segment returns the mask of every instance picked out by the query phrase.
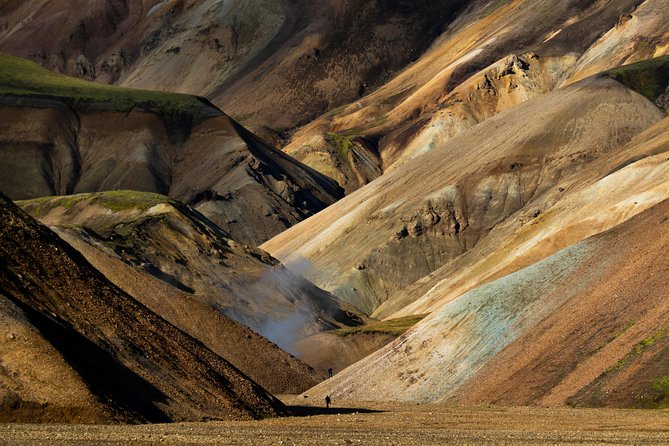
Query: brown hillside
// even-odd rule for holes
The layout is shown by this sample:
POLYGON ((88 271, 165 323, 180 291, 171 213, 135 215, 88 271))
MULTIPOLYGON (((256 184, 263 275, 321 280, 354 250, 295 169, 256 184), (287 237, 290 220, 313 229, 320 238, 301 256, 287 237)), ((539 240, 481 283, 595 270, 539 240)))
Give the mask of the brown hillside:
MULTIPOLYGON (((2 255, 0 266, 0 284, 4 296, 25 315, 30 324, 38 329, 41 335, 61 356, 100 403, 107 408, 100 416, 110 419, 153 421, 252 418, 277 414, 283 409, 281 404, 223 359, 152 312, 109 282, 78 253, 49 230, 34 221, 3 196, 0 200, 2 224, 0 234, 0 248, 2 255)), ((3 400, 3 413, 7 414, 7 405, 21 408, 24 402, 14 402, 9 398, 3 400)), ((70 400, 70 405, 76 407, 85 402, 70 400)), ((61 382, 46 384, 62 390, 61 382)), ((47 351, 49 361, 58 360, 47 351)), ((40 403, 36 401, 25 400, 26 405, 40 403)), ((19 397, 30 394, 19 389, 19 397)), ((27 373, 22 370, 14 370, 19 376, 27 373)), ((88 405, 89 410, 96 413, 95 406, 88 405)), ((49 395, 43 394, 39 398, 50 399, 49 395)), ((53 403, 63 406, 62 400, 53 403)), ((40 391, 38 384, 32 388, 40 391)))
POLYGON ((19 203, 26 211, 57 230, 113 282, 153 310, 227 359, 266 388, 278 393, 295 393, 296 388, 305 389, 319 380, 314 372, 271 345, 261 345, 259 335, 252 336, 257 348, 267 354, 249 354, 250 342, 239 342, 248 334, 227 319, 226 315, 246 325, 288 351, 296 353, 295 342, 299 338, 325 330, 359 324, 361 320, 354 310, 290 271, 263 251, 238 244, 209 221, 187 207, 160 195, 123 191, 37 199, 19 203), (168 294, 172 299, 165 299, 141 278, 149 274, 163 282, 161 289, 171 289, 168 294), (277 364, 288 364, 284 370, 277 364), (219 330, 231 332, 223 336, 219 330))
POLYGON ((153 311, 183 331, 201 342, 215 353, 224 358, 246 375, 273 394, 288 394, 299 393, 318 383, 322 378, 320 374, 254 331, 228 317, 204 299, 179 290, 147 273, 124 262, 113 253, 101 248, 98 242, 91 241, 90 237, 78 230, 58 229, 59 236, 84 255, 86 259, 108 279, 153 311))
POLYGON ((161 193, 185 202, 198 209, 238 240, 255 245, 336 201, 343 193, 336 183, 267 145, 203 99, 190 96, 121 89, 64 77, 42 69, 26 60, 0 55, 0 160, 0 189, 14 199, 27 199, 41 196, 124 189, 161 193))
POLYGON ((34 0, 27 2, 4 2, 0 11, 0 51, 25 57, 66 74, 129 86, 203 95, 244 123, 282 130, 304 123, 333 107, 356 99, 388 79, 393 73, 418 57, 467 2, 459 0, 443 0, 427 2, 375 0, 320 1, 254 0, 212 1, 177 0, 107 1, 99 2, 34 0))

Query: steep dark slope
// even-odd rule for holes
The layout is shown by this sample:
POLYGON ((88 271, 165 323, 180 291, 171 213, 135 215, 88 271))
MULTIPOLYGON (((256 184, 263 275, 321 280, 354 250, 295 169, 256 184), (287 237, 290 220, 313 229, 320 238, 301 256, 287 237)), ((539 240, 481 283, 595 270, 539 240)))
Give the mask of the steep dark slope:
POLYGON ((192 96, 123 89, 68 78, 42 69, 27 61, 9 56, 0 57, 0 189, 14 199, 25 199, 39 196, 122 189, 131 189, 161 193, 191 204, 240 241, 257 244, 334 202, 343 193, 336 183, 265 144, 206 101, 192 96))
POLYGON ((56 348, 49 342, 21 308, 14 303, 5 295, 4 291, 0 291, 0 327, 3 337, 0 347, 0 357, 2 364, 0 372, 0 419, 4 422, 51 422, 64 421, 84 423, 104 421, 111 416, 111 409, 98 401, 81 377, 56 348))
MULTIPOLYGON (((49 197, 20 202, 26 211, 42 222, 67 233, 67 240, 99 259, 90 262, 106 271, 105 263, 115 258, 141 274, 150 274, 189 296, 175 297, 174 307, 171 301, 155 296, 156 302, 149 303, 151 296, 139 296, 117 283, 160 315, 174 314, 177 306, 190 302, 192 307, 184 306, 177 312, 179 322, 170 317, 164 316, 183 330, 202 340, 202 335, 216 343, 224 342, 220 350, 205 342, 211 348, 237 365, 225 352, 227 341, 217 340, 209 331, 217 326, 214 320, 200 324, 199 320, 227 315, 246 325, 290 352, 295 352, 294 343, 299 338, 325 330, 359 324, 361 320, 353 309, 286 268, 264 251, 239 244, 201 215, 186 206, 161 195, 126 191, 119 191, 61 197, 49 197)), ((125 272, 110 271, 112 282, 125 281, 125 272)), ((268 356, 264 367, 258 366, 258 374, 272 362, 268 356)))
MULTIPOLYGON (((4 300, 9 300, 59 353, 95 396, 98 402, 106 407, 105 418, 127 420, 153 421, 252 418, 279 414, 283 407, 279 402, 223 359, 192 338, 168 323, 109 282, 78 253, 49 230, 36 222, 4 197, 0 195, 0 286, 4 300)), ((3 405, 11 404, 11 400, 5 399, 3 405)))
MULTIPOLYGON (((224 314, 215 301, 207 296, 197 296, 178 289, 149 274, 141 267, 134 267, 102 247, 98 240, 91 240, 89 235, 81 230, 59 228, 58 235, 84 255, 88 261, 116 285, 172 324, 201 342, 214 352, 227 360, 246 375, 273 394, 290 394, 299 393, 320 382, 324 377, 301 361, 246 326, 239 323, 224 314)), ((295 327, 295 337, 299 335, 299 327, 295 327)))

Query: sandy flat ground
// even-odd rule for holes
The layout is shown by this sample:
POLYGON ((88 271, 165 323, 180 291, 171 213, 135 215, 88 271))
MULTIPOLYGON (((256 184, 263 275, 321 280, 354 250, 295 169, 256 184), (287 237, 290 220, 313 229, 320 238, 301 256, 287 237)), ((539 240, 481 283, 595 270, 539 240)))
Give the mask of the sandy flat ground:
POLYGON ((150 444, 337 445, 359 444, 370 445, 403 444, 416 445, 451 444, 464 445, 508 445, 601 444, 646 445, 669 444, 669 411, 613 410, 604 409, 468 407, 426 404, 394 404, 360 404, 334 408, 329 411, 306 406, 299 409, 300 416, 244 422, 185 423, 131 426, 80 425, 28 425, 10 424, 0 425, 0 444, 150 444))

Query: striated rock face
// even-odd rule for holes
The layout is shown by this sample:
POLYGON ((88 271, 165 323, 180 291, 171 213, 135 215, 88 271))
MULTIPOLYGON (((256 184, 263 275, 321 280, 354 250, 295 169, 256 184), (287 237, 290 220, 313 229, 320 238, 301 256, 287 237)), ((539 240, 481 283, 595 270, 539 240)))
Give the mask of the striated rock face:
POLYGON ((0 62, 7 70, 0 86, 0 156, 1 162, 0 189, 14 199, 26 199, 49 195, 124 189, 161 193, 185 202, 198 209, 238 240, 255 245, 336 201, 343 193, 336 183, 264 143, 205 100, 189 96, 116 89, 58 76, 19 59, 4 56, 0 62))
MULTIPOLYGON (((588 80, 529 101, 491 118, 395 169, 310 219, 265 243, 262 247, 284 261, 300 256, 312 261, 315 269, 307 276, 317 284, 331 291, 367 312, 386 318, 412 301, 404 299, 391 307, 384 303, 405 288, 478 246, 501 224, 513 215, 526 224, 538 218, 561 197, 564 179, 593 162, 614 153, 633 137, 663 116, 659 109, 645 98, 609 78, 588 80)), ((412 308, 413 314, 426 313, 417 308, 412 308)))
POLYGON ((286 146, 286 152, 339 182, 350 193, 409 158, 432 148, 436 144, 515 104, 613 67, 667 54, 665 0, 628 0, 612 2, 573 0, 559 2, 518 0, 505 2, 443 0, 428 2, 348 1, 344 2, 276 1, 186 1, 98 2, 75 7, 58 0, 6 3, 0 23, 0 50, 20 55, 67 74, 133 87, 176 91, 206 96, 227 113, 277 145, 286 146), (330 135, 350 140, 351 150, 344 150, 330 135))
POLYGON ((353 135, 341 134, 336 132, 318 133, 314 132, 304 144, 289 146, 283 149, 286 153, 336 180, 344 189, 346 193, 350 193, 362 186, 379 177, 382 173, 381 160, 376 145, 368 139, 353 135), (329 150, 322 150, 326 146, 329 150))
POLYGON ((285 148, 289 154, 334 178, 350 192, 364 185, 351 173, 345 160, 326 136, 332 133, 373 141, 378 153, 382 172, 390 171, 407 160, 438 147, 447 140, 500 112, 532 98, 614 67, 667 54, 668 45, 666 2, 662 0, 602 2, 588 1, 518 1, 502 3, 471 2, 420 57, 376 90, 355 101, 332 110, 294 132, 285 148))
POLYGON ((10 337, 7 342, 25 343, 24 335, 37 341, 33 348, 17 359, 12 344, 6 347, 3 339, 2 406, 0 412, 6 420, 31 418, 56 421, 79 420, 172 421, 192 421, 208 419, 245 419, 276 415, 284 410, 281 403, 223 359, 194 339, 167 322, 108 281, 79 254, 55 234, 26 215, 4 196, 0 196, 0 218, 2 222, 0 233, 0 281, 3 319, 17 330, 4 335, 10 337), (57 375, 20 368, 31 357, 41 364, 55 364, 57 375), (73 389, 63 387, 73 383, 73 389))
POLYGON ((356 99, 375 88, 423 52, 467 3, 461 0, 442 0, 429 2, 374 0, 323 1, 253 0, 205 1, 161 0, 87 2, 33 0, 26 2, 5 2, 0 9, 0 51, 30 58, 46 67, 70 75, 128 86, 206 95, 217 105, 245 124, 279 130, 291 129, 310 120, 331 108, 356 99), (258 108, 259 102, 272 106, 258 108))

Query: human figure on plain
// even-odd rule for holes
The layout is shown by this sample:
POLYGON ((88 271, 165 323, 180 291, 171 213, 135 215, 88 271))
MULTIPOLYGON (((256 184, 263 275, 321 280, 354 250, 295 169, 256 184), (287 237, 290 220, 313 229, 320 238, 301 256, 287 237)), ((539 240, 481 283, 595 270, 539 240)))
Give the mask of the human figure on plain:
POLYGON ((334 369, 330 368, 328 370, 328 378, 332 378, 333 374, 333 370, 334 369))
POLYGON ((325 398, 326 408, 330 409, 329 408, 331 403, 331 399, 329 395, 328 394, 325 398))

